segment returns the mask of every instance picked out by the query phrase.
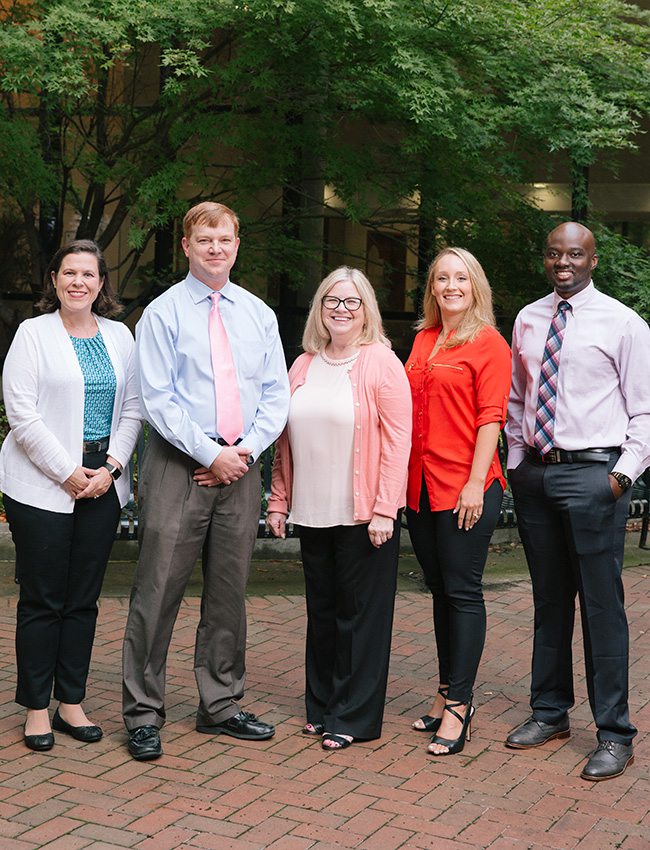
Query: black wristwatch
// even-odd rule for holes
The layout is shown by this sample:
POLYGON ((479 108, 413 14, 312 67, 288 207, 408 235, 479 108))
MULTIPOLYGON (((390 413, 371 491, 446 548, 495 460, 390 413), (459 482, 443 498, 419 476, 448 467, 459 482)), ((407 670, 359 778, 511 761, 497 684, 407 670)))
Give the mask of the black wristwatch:
POLYGON ((114 481, 117 481, 120 477, 123 471, 118 467, 106 461, 103 465, 109 472, 114 481))
POLYGON ((632 482, 630 478, 621 472, 615 471, 608 474, 615 478, 621 489, 624 492, 632 486, 632 482))

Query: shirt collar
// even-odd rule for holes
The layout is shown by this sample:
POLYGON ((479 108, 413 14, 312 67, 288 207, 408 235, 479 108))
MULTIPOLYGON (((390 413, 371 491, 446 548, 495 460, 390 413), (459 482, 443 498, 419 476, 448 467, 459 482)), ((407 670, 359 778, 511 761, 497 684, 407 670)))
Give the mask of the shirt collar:
MULTIPOLYGON (((214 291, 208 286, 188 272, 185 282, 186 286, 195 305, 204 300, 209 299, 214 291)), ((218 291, 229 301, 235 301, 235 289, 234 285, 229 279, 222 289, 218 291)))
POLYGON ((569 298, 561 297, 554 289, 553 294, 553 308, 556 313, 559 302, 566 301, 571 305, 572 312, 575 312, 576 308, 579 309, 587 303, 592 298, 596 291, 592 279, 587 286, 582 290, 569 298))

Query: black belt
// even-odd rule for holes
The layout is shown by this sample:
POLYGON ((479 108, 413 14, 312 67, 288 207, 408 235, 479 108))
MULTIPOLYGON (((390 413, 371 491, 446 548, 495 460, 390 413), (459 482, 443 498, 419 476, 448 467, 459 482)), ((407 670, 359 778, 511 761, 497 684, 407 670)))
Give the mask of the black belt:
POLYGON ((97 453, 105 451, 108 449, 110 437, 106 437, 99 440, 83 441, 83 453, 86 454, 97 453))
POLYGON ((620 453, 620 447, 594 448, 590 448, 579 450, 566 450, 558 448, 553 448, 543 455, 535 447, 527 446, 526 453, 533 461, 542 464, 573 463, 595 462, 600 463, 606 463, 612 453, 620 453))

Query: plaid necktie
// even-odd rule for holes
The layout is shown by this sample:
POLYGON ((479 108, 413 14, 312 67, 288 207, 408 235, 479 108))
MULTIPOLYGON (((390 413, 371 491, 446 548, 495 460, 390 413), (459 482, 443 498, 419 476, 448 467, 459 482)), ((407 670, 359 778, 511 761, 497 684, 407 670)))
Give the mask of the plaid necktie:
POLYGON ((557 394, 558 374, 562 344, 566 326, 566 312, 572 310, 571 305, 566 301, 560 301, 550 325, 543 356, 540 377, 536 412, 535 431, 533 440, 534 446, 544 456, 553 446, 557 394))

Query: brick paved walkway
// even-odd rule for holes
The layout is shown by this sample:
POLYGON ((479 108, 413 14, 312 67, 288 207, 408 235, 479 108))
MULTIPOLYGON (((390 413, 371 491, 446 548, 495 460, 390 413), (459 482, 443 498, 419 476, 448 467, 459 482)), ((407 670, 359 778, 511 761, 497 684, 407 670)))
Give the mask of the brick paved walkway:
MULTIPOLYGON (((526 581, 488 588, 488 640, 476 690, 477 712, 475 734, 461 756, 437 760, 425 755, 427 737, 410 731, 410 722, 428 707, 433 669, 429 598, 424 593, 410 592, 398 595, 389 691, 383 738, 336 753, 324 753, 317 742, 302 736, 304 598, 266 597, 249 599, 249 687, 245 705, 278 725, 275 739, 255 744, 194 732, 195 689, 192 671, 192 648, 199 601, 191 598, 182 606, 168 666, 168 723, 163 732, 165 755, 159 761, 141 765, 128 758, 119 712, 121 643, 127 604, 123 598, 102 601, 87 707, 106 732, 102 742, 85 746, 60 734, 51 753, 32 754, 21 744, 22 716, 13 702, 13 656, 14 600, 4 598, 0 612, 0 777, 0 849, 78 850, 203 848, 207 850, 325 850, 344 847, 362 850, 487 848, 491 850, 565 848, 643 850, 650 848, 650 780, 646 730, 638 736, 636 762, 621 779, 599 784, 586 783, 577 776, 594 739, 582 675, 578 677, 572 737, 526 753, 508 750, 501 744, 508 730, 526 717, 531 623, 530 589, 526 581)), ((640 730, 650 729, 650 581, 645 568, 633 568, 625 573, 631 631, 632 710, 640 730)), ((582 653, 576 644, 576 670, 580 673, 582 653)))

